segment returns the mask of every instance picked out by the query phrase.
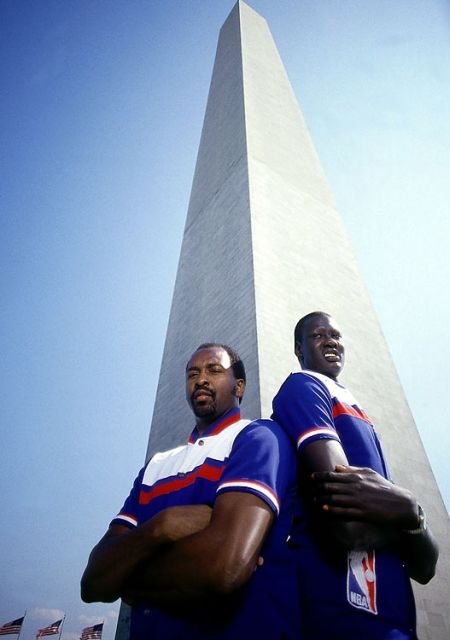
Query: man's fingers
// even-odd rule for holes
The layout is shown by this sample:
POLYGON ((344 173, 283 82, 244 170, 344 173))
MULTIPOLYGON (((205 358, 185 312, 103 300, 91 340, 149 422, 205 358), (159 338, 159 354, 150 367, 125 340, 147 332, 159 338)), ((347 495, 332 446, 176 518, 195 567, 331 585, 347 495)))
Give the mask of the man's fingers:
POLYGON ((322 510, 331 515, 339 517, 339 516, 347 520, 353 520, 358 521, 363 519, 363 513, 361 509, 354 507, 342 506, 334 505, 328 503, 321 506, 322 510))
POLYGON ((354 473, 345 473, 345 474, 333 471, 328 471, 324 472, 314 472, 311 476, 312 480, 317 483, 326 482, 347 483, 351 483, 360 480, 360 476, 354 473))
POLYGON ((357 489, 361 486, 361 481, 358 476, 352 475, 347 475, 339 477, 333 472, 327 472, 328 475, 324 475, 323 477, 317 477, 313 478, 313 486, 315 491, 341 491, 345 492, 357 489))
POLYGON ((362 506, 360 501, 358 497, 350 494, 340 494, 337 492, 332 492, 324 494, 315 496, 315 500, 317 504, 323 505, 327 504, 331 506, 338 506, 344 508, 359 508, 362 506))

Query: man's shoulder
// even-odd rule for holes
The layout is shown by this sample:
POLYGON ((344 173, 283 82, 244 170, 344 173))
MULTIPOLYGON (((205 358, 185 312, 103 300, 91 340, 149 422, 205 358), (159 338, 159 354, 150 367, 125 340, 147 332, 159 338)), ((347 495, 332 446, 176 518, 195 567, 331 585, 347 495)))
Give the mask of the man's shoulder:
POLYGON ((311 380, 312 381, 317 384, 317 382, 321 383, 330 393, 333 396, 337 395, 340 390, 344 390, 346 388, 335 380, 325 375, 315 371, 311 370, 304 370, 298 373, 305 382, 303 384, 312 384, 311 380))
POLYGON ((357 402, 350 390, 338 381, 317 372, 309 370, 305 370, 300 373, 305 376, 318 381, 326 388, 332 398, 339 402, 351 405, 357 405, 357 402))
POLYGON ((314 371, 306 369, 295 373, 291 373, 281 386, 273 401, 274 412, 273 416, 275 419, 279 418, 279 411, 286 406, 296 406, 300 403, 305 404, 311 403, 315 405, 319 402, 328 404, 333 403, 338 403, 352 405, 358 404, 350 391, 339 382, 322 374, 314 371))
POLYGON ((324 375, 311 370, 300 370, 302 371, 292 373, 288 376, 280 388, 279 393, 296 393, 309 390, 320 390, 328 392, 332 396, 336 394, 336 392, 339 388, 343 389, 343 387, 338 383, 324 375))
POLYGON ((281 387, 281 389, 286 388, 304 387, 307 388, 326 388, 332 396, 335 396, 345 394, 350 394, 350 391, 340 382, 316 371, 305 369, 300 371, 292 373, 288 376, 281 387))
POLYGON ((248 423, 245 428, 248 430, 255 430, 259 429, 264 430, 273 430, 278 428, 278 424, 274 420, 270 418, 258 418, 253 420, 248 420, 248 423))
POLYGON ((256 418, 258 419, 249 420, 249 422, 248 426, 252 425, 253 426, 259 426, 268 428, 272 428, 274 426, 275 422, 270 418, 256 418))
POLYGON ((246 437, 246 436, 254 438, 258 437, 265 440, 282 441, 286 440, 286 434, 277 422, 273 419, 259 418, 248 423, 241 431, 241 437, 246 437))

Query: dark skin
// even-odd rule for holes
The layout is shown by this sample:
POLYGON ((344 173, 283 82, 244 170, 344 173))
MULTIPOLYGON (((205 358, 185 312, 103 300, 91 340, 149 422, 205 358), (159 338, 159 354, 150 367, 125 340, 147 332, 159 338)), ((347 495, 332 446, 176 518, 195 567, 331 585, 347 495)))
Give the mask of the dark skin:
MULTIPOLYGON (((437 544, 429 528, 417 535, 407 534, 405 530, 418 528, 419 524, 418 503, 410 491, 390 482, 371 469, 351 467, 340 443, 333 440, 320 440, 310 443, 301 453, 299 463, 305 478, 309 479, 315 507, 318 511, 318 523, 320 527, 324 524, 335 543, 348 549, 367 549, 393 545, 400 550, 407 564, 410 577, 423 584, 427 583, 434 575, 438 554, 437 544)), ((344 366, 345 348, 338 325, 333 319, 324 315, 311 318, 304 328, 302 339, 296 346, 296 354, 303 369, 315 371, 336 380, 344 366)))
POLYGON ((245 385, 244 380, 235 378, 228 353, 221 348, 213 347, 195 352, 189 361, 186 368, 186 399, 196 417, 197 428, 200 435, 213 422, 232 408, 238 405, 238 401, 243 396, 245 385))
MULTIPOLYGON (((170 507, 133 529, 114 523, 92 551, 81 582, 81 598, 87 602, 100 601, 111 602, 120 597, 130 604, 150 603, 176 610, 200 599, 204 602, 235 593, 249 580, 257 565, 260 551, 274 519, 273 513, 266 503, 252 494, 240 492, 227 492, 218 497, 212 509, 205 505, 170 507)), ((245 381, 235 378, 228 353, 219 346, 198 350, 192 356, 186 369, 186 396, 197 418, 198 429, 201 434, 211 424, 238 404, 245 390, 245 381)))

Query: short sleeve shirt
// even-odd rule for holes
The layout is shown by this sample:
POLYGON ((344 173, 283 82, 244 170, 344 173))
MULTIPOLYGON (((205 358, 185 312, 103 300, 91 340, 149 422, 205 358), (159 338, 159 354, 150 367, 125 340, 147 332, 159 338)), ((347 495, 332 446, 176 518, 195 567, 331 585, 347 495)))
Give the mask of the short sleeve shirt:
MULTIPOLYGON (((319 548, 312 534, 307 513, 299 498, 299 514, 293 536, 297 549, 303 619, 303 629, 307 628, 306 640, 320 640, 328 627, 333 629, 336 637, 351 640, 362 637, 369 639, 390 638, 394 639, 415 638, 415 609, 410 582, 399 554, 390 550, 338 552, 331 546, 333 561, 326 547, 319 548)), ((289 376, 273 400, 273 417, 287 433, 297 448, 299 456, 309 443, 324 439, 340 441, 350 465, 371 468, 384 477, 390 478, 379 439, 369 418, 349 391, 334 380, 312 371, 303 371, 289 376)))
POLYGON ((132 608, 131 640, 140 640, 163 637, 167 640, 179 638, 183 640, 209 638, 220 640, 247 637, 256 632, 262 640, 298 639, 298 601, 296 577, 291 556, 293 552, 286 543, 290 532, 295 502, 295 453, 288 439, 278 425, 269 420, 248 421, 240 418, 239 410, 232 410, 200 435, 195 427, 186 445, 155 455, 140 472, 123 507, 112 522, 133 528, 169 506, 204 504, 213 506, 217 495, 232 491, 252 493, 266 503, 277 517, 263 548, 264 564, 255 573, 224 621, 210 616, 207 607, 188 620, 170 615, 150 606, 132 608))

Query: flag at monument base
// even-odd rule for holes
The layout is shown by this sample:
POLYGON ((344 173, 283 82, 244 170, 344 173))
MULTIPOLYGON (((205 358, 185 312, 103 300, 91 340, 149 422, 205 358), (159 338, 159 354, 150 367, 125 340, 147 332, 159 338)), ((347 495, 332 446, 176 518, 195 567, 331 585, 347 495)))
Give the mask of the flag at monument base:
POLYGON ((60 632, 60 627, 63 620, 64 619, 61 619, 44 628, 38 630, 36 634, 36 638, 38 639, 44 636, 47 636, 57 634, 60 632))
POLYGON ((101 640, 102 636, 103 625, 104 623, 99 624, 84 628, 81 633, 80 640, 101 640))
POLYGON ((6 623, 0 627, 0 635, 18 634, 20 633, 22 624, 25 616, 17 619, 10 622, 6 623))

